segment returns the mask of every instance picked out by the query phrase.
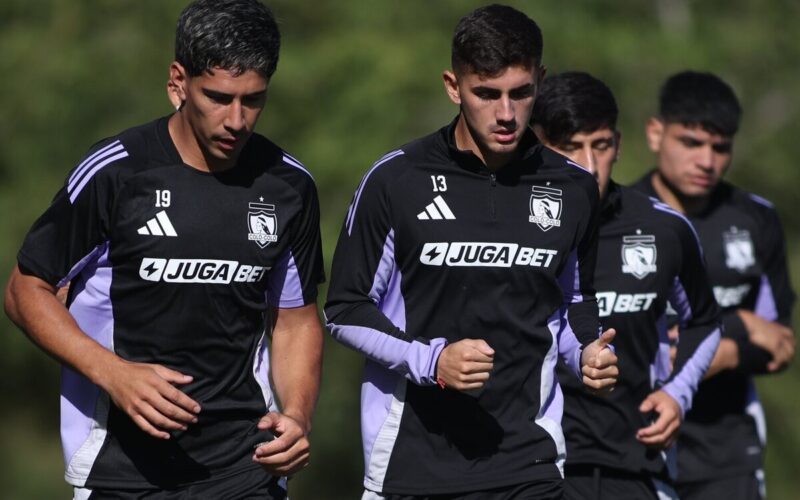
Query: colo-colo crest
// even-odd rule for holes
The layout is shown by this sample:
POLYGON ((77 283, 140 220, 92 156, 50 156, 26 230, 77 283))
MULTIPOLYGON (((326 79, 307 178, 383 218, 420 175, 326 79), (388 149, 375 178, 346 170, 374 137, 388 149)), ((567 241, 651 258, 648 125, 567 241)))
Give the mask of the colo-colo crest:
POLYGON ((264 248, 272 242, 276 242, 277 238, 278 222, 275 213, 275 205, 260 203, 249 202, 248 223, 248 230, 249 228, 248 240, 253 241, 261 248, 264 248))
POLYGON ((530 198, 530 211, 529 222, 537 224, 543 231, 547 231, 553 227, 560 227, 561 223, 560 218, 562 211, 562 190, 553 188, 538 186, 532 186, 533 193, 530 198))
POLYGON ((642 279, 649 274, 657 271, 656 261, 657 253, 657 249, 654 235, 632 235, 628 236, 623 236, 623 244, 621 248, 622 266, 622 273, 630 274, 638 279, 642 279))
POLYGON ((749 231, 740 229, 731 226, 730 231, 723 233, 724 248, 725 256, 725 263, 728 268, 743 272, 748 268, 755 264, 754 247, 749 231))

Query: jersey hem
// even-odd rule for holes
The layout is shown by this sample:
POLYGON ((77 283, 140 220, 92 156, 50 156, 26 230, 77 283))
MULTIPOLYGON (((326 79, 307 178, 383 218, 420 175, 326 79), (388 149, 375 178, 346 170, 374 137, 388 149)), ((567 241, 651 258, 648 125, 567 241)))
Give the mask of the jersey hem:
POLYGON ((245 466, 233 468, 221 473, 213 473, 207 478, 195 481, 185 482, 177 482, 173 484, 165 485, 156 485, 148 482, 134 481, 128 481, 119 478, 111 479, 104 479, 84 478, 84 484, 79 484, 73 481, 78 478, 69 478, 65 473, 65 480, 71 486, 92 489, 130 490, 176 488, 184 488, 222 480, 257 468, 261 468, 261 466, 256 464, 248 464, 245 466))
POLYGON ((416 495, 439 494, 454 494, 481 491, 543 480, 555 479, 559 480, 563 479, 555 463, 538 464, 531 467, 529 472, 525 474, 516 474, 490 480, 482 480, 471 482, 464 481, 462 477, 446 483, 439 482, 434 486, 417 485, 413 488, 390 486, 381 486, 365 478, 364 487, 369 490, 383 494, 416 495))

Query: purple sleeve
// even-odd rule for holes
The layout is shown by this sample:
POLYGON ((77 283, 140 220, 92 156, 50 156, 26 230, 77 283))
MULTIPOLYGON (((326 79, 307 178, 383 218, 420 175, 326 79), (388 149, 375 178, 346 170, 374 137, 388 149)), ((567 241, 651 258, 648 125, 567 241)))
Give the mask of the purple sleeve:
POLYGON ((680 339, 672 372, 662 389, 678 402, 684 415, 691 408, 693 396, 706 371, 710 365, 720 341, 720 312, 709 283, 701 249, 689 222, 682 218, 676 220, 681 265, 678 274, 674 279, 669 298, 669 302, 677 313, 681 326, 680 339))
POLYGON ((395 259, 394 235, 389 214, 387 189, 380 168, 403 153, 393 152, 377 163, 365 176, 354 197, 339 238, 333 261, 330 286, 325 309, 325 315, 332 336, 338 341, 419 385, 432 385, 436 383, 436 366, 438 358, 446 343, 444 338, 413 337, 406 332, 405 304, 401 290, 402 274, 395 259))
POLYGON ((309 175, 304 186, 298 186, 300 194, 300 211, 290 222, 290 245, 268 274, 267 299, 270 305, 282 308, 295 308, 316 302, 318 284, 324 281, 324 275, 320 235, 319 204, 315 186, 309 175))

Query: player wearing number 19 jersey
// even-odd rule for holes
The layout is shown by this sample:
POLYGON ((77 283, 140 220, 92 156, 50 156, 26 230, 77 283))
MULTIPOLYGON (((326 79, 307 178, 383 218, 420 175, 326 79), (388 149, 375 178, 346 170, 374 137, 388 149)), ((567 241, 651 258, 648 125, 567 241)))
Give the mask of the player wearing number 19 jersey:
POLYGON ((665 450, 673 442, 684 413, 691 407, 693 395, 716 350, 719 340, 718 310, 709 286, 698 239, 687 220, 667 206, 626 187, 619 186, 609 178, 619 151, 620 135, 616 130, 617 108, 612 92, 600 81, 586 73, 570 72, 547 78, 534 108, 533 128, 545 144, 587 168, 597 179, 601 195, 598 256, 595 278, 601 323, 617 330, 615 345, 621 373, 615 391, 603 398, 586 393, 563 364, 559 365, 559 377, 565 396, 563 425, 566 437, 565 498, 576 500, 590 498, 614 500, 673 497, 665 450), (667 300, 678 310, 684 330, 672 368, 670 362, 665 316, 667 300))
POLYGON ((261 135, 253 134, 277 60, 279 34, 271 12, 255 0, 198 0, 185 9, 179 20, 175 62, 170 67, 169 90, 179 112, 97 143, 74 169, 46 212, 34 224, 22 246, 6 294, 6 311, 33 339, 65 364, 62 381, 61 426, 67 482, 75 487, 75 498, 286 498, 284 476, 301 469, 308 460, 308 431, 319 385, 322 333, 315 305, 317 286, 323 277, 316 192, 312 178, 303 165, 261 135), (69 313, 55 297, 55 290, 70 281, 69 313), (277 438, 260 447, 268 429, 277 438))

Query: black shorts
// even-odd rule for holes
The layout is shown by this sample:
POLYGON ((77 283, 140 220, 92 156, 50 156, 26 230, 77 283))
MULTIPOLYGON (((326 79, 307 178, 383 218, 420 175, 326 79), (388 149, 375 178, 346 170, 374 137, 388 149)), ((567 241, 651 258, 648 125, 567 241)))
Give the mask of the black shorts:
POLYGON ((532 482, 480 491, 451 494, 421 495, 408 495, 380 494, 368 491, 364 493, 362 500, 561 500, 563 496, 563 481, 559 479, 546 479, 532 482))
POLYGON ((676 488, 682 500, 762 500, 762 496, 760 492, 760 482, 755 472, 735 476, 705 481, 678 483, 676 488))
POLYGON ((153 489, 125 490, 93 489, 75 488, 75 499, 110 500, 216 500, 222 499, 239 500, 257 499, 262 500, 285 500, 287 497, 286 480, 269 475, 259 468, 253 468, 246 471, 216 480, 205 481, 197 484, 171 489, 153 489))
POLYGON ((648 475, 629 472, 611 468, 587 465, 568 466, 565 468, 564 495, 564 500, 658 500, 653 478, 648 475))

